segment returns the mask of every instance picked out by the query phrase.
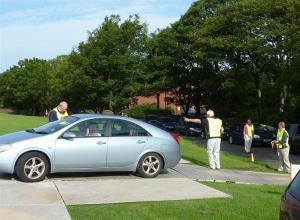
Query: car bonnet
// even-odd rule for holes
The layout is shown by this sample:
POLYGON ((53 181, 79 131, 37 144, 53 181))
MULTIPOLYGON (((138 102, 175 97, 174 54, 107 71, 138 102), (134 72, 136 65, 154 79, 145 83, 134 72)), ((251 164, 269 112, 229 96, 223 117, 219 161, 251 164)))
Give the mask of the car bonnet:
POLYGON ((18 131, 20 132, 16 132, 0 136, 0 145, 7 144, 12 144, 18 142, 35 138, 42 136, 41 134, 32 133, 24 131, 18 131))

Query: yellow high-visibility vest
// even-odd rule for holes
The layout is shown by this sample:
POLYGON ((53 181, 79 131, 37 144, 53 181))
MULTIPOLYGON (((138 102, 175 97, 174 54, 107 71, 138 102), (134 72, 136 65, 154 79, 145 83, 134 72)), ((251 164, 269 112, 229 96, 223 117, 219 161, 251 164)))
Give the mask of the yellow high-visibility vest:
POLYGON ((248 136, 252 138, 254 135, 254 128, 253 124, 250 125, 250 127, 247 123, 246 125, 248 136))
POLYGON ((278 129, 277 133, 277 137, 276 139, 277 141, 281 141, 284 133, 288 134, 287 135, 287 138, 286 143, 283 144, 279 144, 278 142, 277 147, 281 149, 281 147, 282 149, 284 144, 286 147, 289 147, 289 136, 288 132, 284 129, 283 130, 279 129, 278 129))
POLYGON ((68 117, 68 114, 66 110, 63 114, 59 112, 57 108, 54 108, 53 111, 55 111, 57 115, 58 120, 62 119, 63 118, 68 117))
POLYGON ((217 118, 207 118, 208 122, 208 138, 217 138, 221 137, 222 120, 221 120, 217 118))

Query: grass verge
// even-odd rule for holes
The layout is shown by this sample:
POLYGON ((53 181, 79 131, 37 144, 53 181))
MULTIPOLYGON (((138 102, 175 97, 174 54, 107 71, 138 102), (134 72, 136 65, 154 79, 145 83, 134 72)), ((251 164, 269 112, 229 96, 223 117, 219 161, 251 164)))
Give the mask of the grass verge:
MULTIPOLYGON (((276 172, 276 169, 275 169, 270 166, 266 164, 258 163, 256 162, 254 163, 245 158, 233 155, 229 153, 223 152, 221 152, 220 155, 221 167, 227 169, 247 170, 248 171, 271 172, 276 172)), ((187 160, 199 165, 204 166, 208 166, 208 160, 206 148, 200 147, 197 145, 187 140, 181 138, 181 142, 180 146, 182 157, 187 160)))
POLYGON ((181 219, 211 219, 215 220, 222 219, 237 219, 241 220, 246 219, 278 219, 280 196, 284 189, 284 186, 258 185, 228 184, 229 183, 213 183, 205 182, 204 184, 229 194, 233 197, 231 198, 205 199, 201 200, 168 201, 160 202, 125 203, 121 204, 89 205, 67 206, 73 220, 94 219, 113 219, 117 220, 136 219, 181 219))
POLYGON ((27 116, 19 115, 8 114, 0 113, 0 135, 16 131, 24 130, 27 129, 37 127, 47 122, 47 119, 42 117, 27 116))

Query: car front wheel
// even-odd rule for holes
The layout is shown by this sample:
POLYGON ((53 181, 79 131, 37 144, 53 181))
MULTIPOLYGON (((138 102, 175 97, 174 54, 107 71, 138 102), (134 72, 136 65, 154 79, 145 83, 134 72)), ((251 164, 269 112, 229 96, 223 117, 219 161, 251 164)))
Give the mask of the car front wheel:
POLYGON ((38 182, 44 180, 45 176, 48 174, 49 170, 49 164, 47 158, 42 154, 38 152, 28 152, 30 153, 26 153, 19 158, 16 164, 15 171, 18 178, 20 180, 24 182, 38 182))
POLYGON ((146 154, 140 159, 137 170, 139 175, 145 178, 153 178, 157 176, 161 171, 163 166, 163 162, 161 156, 155 153, 149 153, 147 154, 146 154))

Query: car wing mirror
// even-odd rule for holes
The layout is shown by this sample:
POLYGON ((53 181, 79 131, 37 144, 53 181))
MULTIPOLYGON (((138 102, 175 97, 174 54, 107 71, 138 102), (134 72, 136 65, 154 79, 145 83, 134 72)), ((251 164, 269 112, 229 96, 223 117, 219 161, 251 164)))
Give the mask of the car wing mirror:
POLYGON ((65 132, 62 136, 62 138, 67 139, 71 139, 76 138, 76 134, 72 132, 65 132))

